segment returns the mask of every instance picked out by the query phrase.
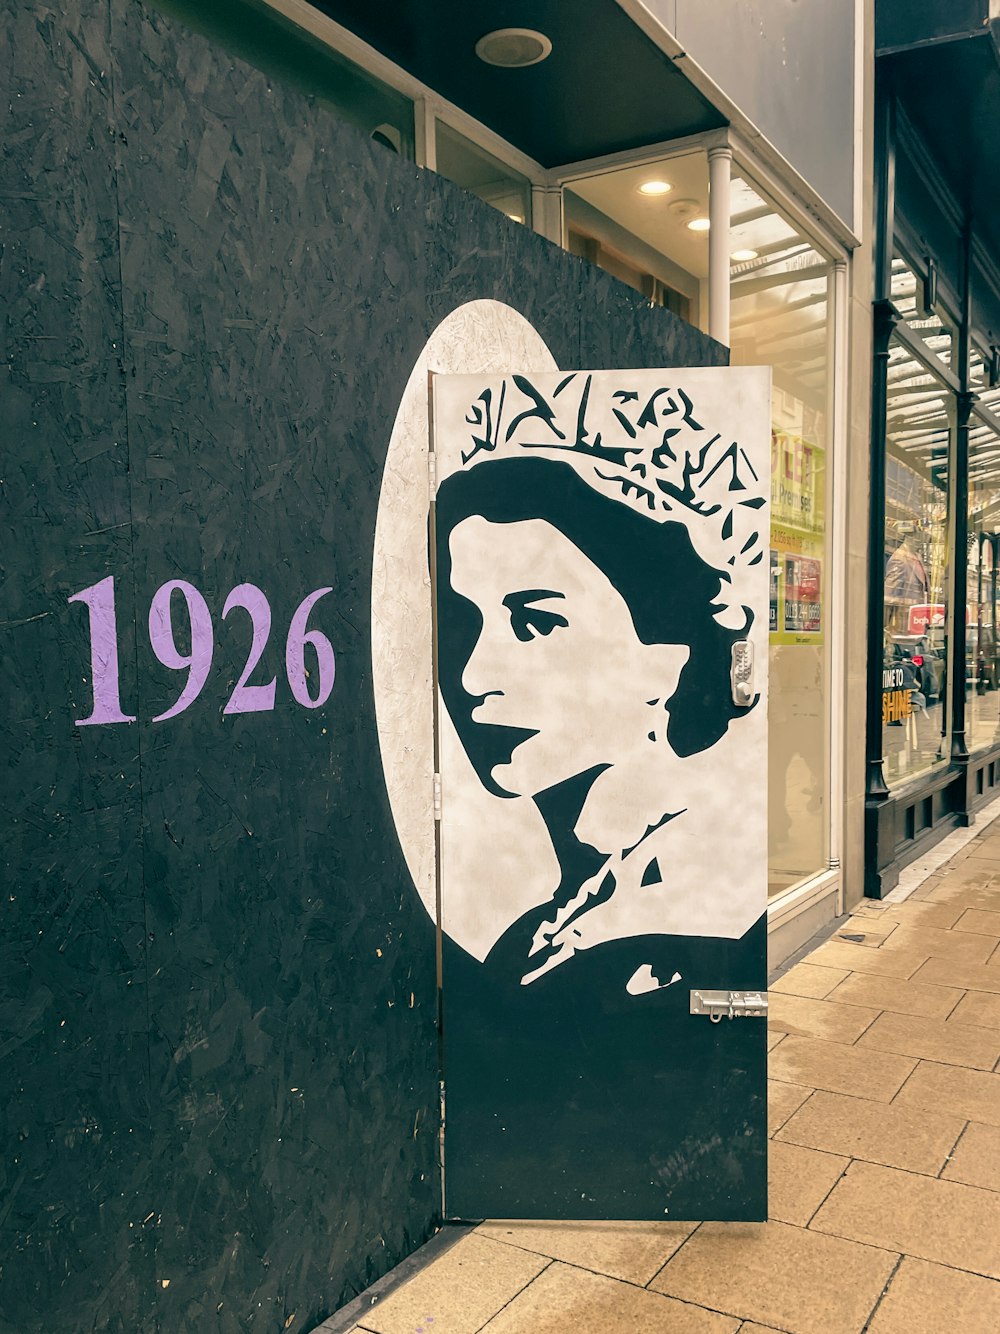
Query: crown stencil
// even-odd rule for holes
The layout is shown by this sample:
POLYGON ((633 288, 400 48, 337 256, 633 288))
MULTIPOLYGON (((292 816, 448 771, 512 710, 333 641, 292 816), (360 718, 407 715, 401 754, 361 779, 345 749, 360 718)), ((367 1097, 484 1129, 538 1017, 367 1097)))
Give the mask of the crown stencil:
POLYGON ((568 373, 550 390, 543 391, 527 376, 516 374, 484 388, 466 413, 470 447, 461 453, 464 466, 476 465, 491 457, 510 457, 520 452, 566 461, 597 490, 661 522, 675 521, 685 525, 697 554, 720 575, 720 590, 715 617, 733 630, 746 624, 752 571, 765 558, 767 480, 760 477, 740 444, 705 425, 690 396, 677 384, 636 390, 625 371, 620 377, 599 376, 597 393, 592 373, 568 373))

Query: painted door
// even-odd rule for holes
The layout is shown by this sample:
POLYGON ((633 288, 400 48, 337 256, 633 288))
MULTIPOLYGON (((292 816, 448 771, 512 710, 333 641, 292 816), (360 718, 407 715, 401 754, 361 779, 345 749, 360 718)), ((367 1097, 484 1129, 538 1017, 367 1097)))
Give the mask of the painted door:
POLYGON ((445 1107, 445 1216, 461 1218, 758 1219, 766 1216, 765 1019, 691 1014, 693 992, 760 990, 766 985, 766 678, 768 611, 769 371, 758 369, 684 369, 433 376, 431 437, 436 493, 432 508, 440 790, 439 883, 445 1107))

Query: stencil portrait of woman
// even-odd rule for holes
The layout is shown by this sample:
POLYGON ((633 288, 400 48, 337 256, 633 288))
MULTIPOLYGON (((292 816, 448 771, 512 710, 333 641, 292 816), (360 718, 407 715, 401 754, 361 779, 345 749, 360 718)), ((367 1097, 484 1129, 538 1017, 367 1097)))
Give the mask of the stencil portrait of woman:
POLYGON ((452 1200, 488 1198, 496 1216, 661 1217, 695 1188, 717 1217, 729 1217, 748 1155, 727 1130, 704 1148, 716 1083, 746 1038, 689 1015, 692 988, 763 986, 765 804, 762 695, 766 676, 766 475, 729 426, 740 421, 739 402, 715 410, 723 429, 713 429, 696 396, 700 371, 672 384, 650 373, 449 378, 435 387, 435 446, 442 458, 433 523, 442 790, 441 909, 446 1080, 457 1114, 448 1120, 446 1176, 452 1200), (740 653, 754 652, 759 665, 750 690, 734 698, 733 662, 740 653), (529 1156, 531 1186, 514 1186, 504 1166, 513 1143, 529 1156))
MULTIPOLYGON (((455 938, 484 962, 502 940, 502 952, 525 945, 522 985, 529 985, 579 952, 609 939, 648 934, 740 936, 760 912, 735 864, 727 866, 710 828, 740 756, 729 727, 744 728, 760 695, 734 704, 731 671, 735 646, 750 641, 756 616, 742 585, 762 559, 760 478, 737 443, 703 427, 688 395, 662 385, 641 395, 614 380, 595 393, 593 375, 570 375, 543 394, 538 381, 515 375, 481 392, 448 432, 459 436, 461 464, 439 486, 436 508, 438 671, 443 705, 478 783, 496 798, 531 801, 547 832, 559 871, 558 884, 498 866, 488 896, 453 891, 446 906, 455 938), (712 869, 713 892, 691 882, 712 869)), ((457 878, 481 885, 484 875, 464 868, 457 878)), ((444 771, 455 746, 443 739, 444 771)), ((649 978, 628 978, 632 992, 649 978)), ((450 844, 461 859, 460 836, 450 844)))
MULTIPOLYGON (((524 984, 530 983, 600 937, 601 908, 613 899, 670 882, 673 875, 666 825, 685 816, 705 779, 705 766, 695 758, 720 741, 735 713, 730 690, 731 650, 745 632, 726 630, 712 616, 720 578, 698 557, 682 524, 659 522, 594 490, 566 463, 526 457, 485 464, 453 475, 442 484, 437 505, 440 683, 448 712, 482 785, 498 796, 532 798, 547 828, 562 874, 553 898, 507 924, 503 896, 494 900, 503 952, 524 948, 524 984)), ((711 931, 710 908, 678 903, 660 918, 662 929, 711 931)), ((629 907, 620 901, 613 906, 620 917, 629 907)))

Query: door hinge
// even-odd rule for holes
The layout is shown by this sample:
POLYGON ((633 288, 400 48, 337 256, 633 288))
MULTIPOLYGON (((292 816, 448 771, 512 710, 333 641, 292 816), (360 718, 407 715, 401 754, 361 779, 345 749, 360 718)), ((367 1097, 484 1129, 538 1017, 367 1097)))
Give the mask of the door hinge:
POLYGON ((690 994, 690 1014, 695 1015, 708 1015, 713 1024, 719 1022, 724 1018, 733 1019, 739 1017, 766 1017, 768 1010, 768 996, 766 991, 758 990, 754 991, 692 990, 690 994))
POLYGON ((443 1172, 444 1164, 444 1156, 446 1109, 445 1083, 442 1079, 439 1083, 439 1106, 440 1110, 438 1139, 439 1165, 443 1172))
POLYGON ((442 809, 442 793, 441 776, 438 772, 433 775, 433 810, 434 818, 437 822, 441 819, 442 809))

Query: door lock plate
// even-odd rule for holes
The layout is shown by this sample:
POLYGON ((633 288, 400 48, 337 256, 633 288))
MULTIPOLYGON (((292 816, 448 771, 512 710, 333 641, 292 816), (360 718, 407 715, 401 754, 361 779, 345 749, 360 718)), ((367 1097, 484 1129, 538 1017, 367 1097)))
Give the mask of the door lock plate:
POLYGON ((740 707, 749 708, 755 700, 754 679, 754 658, 753 645, 750 640, 739 640, 732 645, 731 654, 731 687, 733 703, 740 707))
POLYGON ((732 1019, 740 1017, 766 1017, 768 1010, 768 996, 766 991, 691 990, 690 995, 690 1014, 695 1015, 707 1015, 714 1024, 725 1018, 732 1019))

